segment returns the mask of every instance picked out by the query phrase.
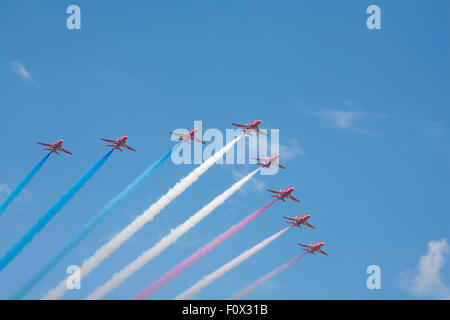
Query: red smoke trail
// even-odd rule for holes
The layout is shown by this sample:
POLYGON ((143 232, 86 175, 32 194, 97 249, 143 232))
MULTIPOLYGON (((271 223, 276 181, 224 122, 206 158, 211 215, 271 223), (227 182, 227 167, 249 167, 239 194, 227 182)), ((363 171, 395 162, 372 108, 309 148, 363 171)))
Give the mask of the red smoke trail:
POLYGON ((245 226, 268 208, 278 200, 277 198, 271 202, 248 216, 233 226, 206 245, 198 250, 175 267, 169 271, 156 281, 152 283, 133 298, 135 300, 140 300, 145 299, 148 295, 152 294, 162 287, 166 283, 173 278, 181 273, 186 269, 197 261, 234 234, 245 226))
POLYGON ((250 285, 244 288, 230 298, 230 300, 236 300, 240 299, 256 288, 272 278, 291 265, 308 253, 309 252, 305 252, 286 263, 274 270, 259 279, 250 285))

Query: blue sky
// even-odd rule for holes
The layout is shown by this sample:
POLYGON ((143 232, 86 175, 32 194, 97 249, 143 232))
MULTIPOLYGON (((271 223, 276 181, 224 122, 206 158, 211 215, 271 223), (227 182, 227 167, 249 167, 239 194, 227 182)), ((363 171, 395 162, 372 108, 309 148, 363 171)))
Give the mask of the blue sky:
MULTIPOLYGON (((231 123, 263 119, 263 127, 280 129, 280 142, 285 148, 280 160, 288 169, 273 176, 259 176, 186 235, 114 291, 106 298, 128 299, 229 226, 270 201, 264 187, 279 188, 293 185, 302 203, 278 203, 229 240, 160 290, 152 298, 169 300, 246 249, 286 226, 280 217, 310 213, 316 229, 293 230, 201 292, 196 298, 224 299, 301 252, 295 242, 324 241, 329 256, 307 256, 247 297, 255 299, 388 299, 441 298, 450 291, 450 267, 446 245, 439 246, 440 261, 427 245, 431 241, 450 240, 449 85, 450 79, 448 1, 346 1, 345 6, 336 1, 195 1, 135 1, 131 3, 103 1, 2 1, 0 5, 0 135, 2 146, 0 161, 0 198, 4 196, 45 154, 36 143, 64 139, 64 145, 73 155, 52 156, 12 206, 0 218, 0 253, 4 254, 107 149, 99 138, 117 138, 125 134, 137 152, 114 153, 104 166, 13 262, 0 275, 0 298, 7 299, 115 195, 173 145, 168 132, 180 127, 191 128, 194 120, 203 120, 203 128, 231 129, 231 123), (73 3, 81 7, 82 30, 67 30, 65 9, 73 3), (365 9, 371 4, 380 5, 382 30, 367 30, 365 9), (377 264, 382 271, 382 290, 366 289, 367 266, 377 264), (431 274, 418 266, 420 258, 431 258, 431 274)), ((82 299, 154 243, 236 181, 238 175, 252 171, 251 165, 216 165, 82 282, 82 290, 69 292, 65 298, 82 299)), ((117 209, 30 293, 29 298, 39 298, 64 278, 66 266, 82 262, 196 166, 166 163, 131 197, 117 209)))

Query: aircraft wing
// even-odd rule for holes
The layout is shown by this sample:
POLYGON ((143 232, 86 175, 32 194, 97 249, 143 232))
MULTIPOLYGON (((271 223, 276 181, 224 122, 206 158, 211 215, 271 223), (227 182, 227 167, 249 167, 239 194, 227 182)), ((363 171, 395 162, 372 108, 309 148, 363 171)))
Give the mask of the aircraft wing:
POLYGON ((282 165, 278 163, 274 163, 274 164, 283 169, 285 169, 287 168, 282 165))
POLYGON ((259 165, 263 165, 262 166, 267 168, 268 166, 269 168, 271 164, 273 164, 269 159, 253 158, 254 159, 258 160, 259 162, 255 164, 259 165))
POLYGON ((199 139, 194 136, 194 138, 193 139, 198 142, 204 144, 205 144, 205 142, 199 139))
POLYGON ((171 134, 176 136, 180 136, 184 137, 188 134, 187 133, 183 133, 169 132, 171 134))
POLYGON ((260 134, 264 136, 269 136, 267 134, 258 129, 255 130, 260 134))
POLYGON ((272 189, 268 189, 266 190, 273 193, 280 194, 281 192, 280 191, 270 190, 272 189))
POLYGON ((250 129, 252 128, 248 125, 240 124, 232 123, 232 125, 242 128, 249 129, 250 129))
POLYGON ((68 154, 72 155, 73 154, 69 151, 63 148, 61 148, 61 152, 62 151, 68 154))
POLYGON ((311 249, 312 249, 312 246, 306 245, 299 243, 297 244, 299 245, 306 248, 311 249))
POLYGON ((132 151, 136 152, 136 150, 129 146, 125 144, 124 146, 128 149, 132 151))
POLYGON ((50 144, 38 142, 38 144, 49 147, 54 147, 54 145, 52 144, 50 144))
POLYGON ((296 198, 292 196, 289 196, 290 199, 297 202, 299 202, 301 201, 296 198))
POLYGON ((101 140, 112 143, 116 143, 117 141, 116 140, 112 140, 103 138, 101 138, 101 140))
POLYGON ((303 223, 306 225, 307 225, 307 226, 315 229, 315 226, 312 225, 307 222, 303 223))
POLYGON ((323 254, 327 256, 329 256, 329 254, 328 254, 322 250, 320 249, 316 250, 323 254))
POLYGON ((283 218, 293 221, 296 221, 296 219, 294 218, 284 216, 283 218))

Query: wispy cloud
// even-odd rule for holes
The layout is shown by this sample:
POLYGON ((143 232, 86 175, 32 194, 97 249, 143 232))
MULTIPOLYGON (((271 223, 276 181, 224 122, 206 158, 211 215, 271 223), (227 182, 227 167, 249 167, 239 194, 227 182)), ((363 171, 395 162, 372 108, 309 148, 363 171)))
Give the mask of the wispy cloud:
POLYGON ((290 138, 287 145, 280 144, 279 148, 280 154, 280 158, 284 160, 290 159, 295 157, 296 156, 305 154, 303 146, 300 144, 296 138, 290 138))
POLYGON ((4 200, 11 191, 11 189, 7 186, 9 185, 3 184, 5 183, 0 183, 0 202, 4 200))
MULTIPOLYGON (((28 190, 25 189, 15 198, 13 203, 15 206, 15 210, 20 211, 24 210, 23 205, 24 205, 31 202, 32 200, 32 193, 28 190)), ((8 184, 0 182, 0 203, 7 198, 7 197, 13 190, 8 184)))
POLYGON ((408 120, 409 124, 418 131, 421 135, 421 140, 433 148, 441 150, 448 150, 447 130, 443 122, 433 121, 428 120, 417 114, 413 114, 408 120))
POLYGON ((372 113, 360 111, 343 110, 333 109, 326 109, 318 111, 312 111, 306 108, 302 108, 303 111, 311 115, 321 119, 325 124, 329 126, 341 130, 346 131, 353 131, 361 133, 371 135, 376 133, 373 130, 363 127, 359 124, 362 120, 367 119, 386 118, 386 115, 378 113, 372 113))
MULTIPOLYGON (((272 143, 268 143, 268 140, 264 139, 259 140, 258 146, 255 144, 250 144, 249 149, 249 153, 252 154, 258 155, 258 157, 262 157, 269 156, 274 153, 279 153, 282 160, 287 160, 295 157, 300 155, 304 155, 305 153, 303 146, 299 142, 296 138, 291 138, 287 140, 287 144, 283 144, 279 143, 278 145, 272 145, 272 143), (267 150, 267 155, 262 154, 262 150, 267 150), (272 150, 272 147, 278 147, 278 151, 276 150, 272 150)), ((256 164, 256 161, 252 162, 256 164)))
MULTIPOLYGON (((267 187, 267 185, 263 180, 256 178, 258 177, 253 177, 249 182, 252 188, 260 192, 264 191, 267 187)), ((243 178, 246 174, 243 173, 233 169, 232 172, 232 173, 236 180, 239 180, 243 178)), ((246 192, 246 187, 242 187, 238 192, 242 193, 245 195, 247 191, 246 192)))
POLYGON ((450 287, 444 282, 445 280, 441 273, 442 268, 445 264, 445 255, 450 252, 450 248, 445 237, 439 241, 432 240, 428 244, 428 252, 420 258, 419 265, 413 272, 409 271, 402 272, 399 276, 400 285, 410 292, 418 296, 432 296, 441 299, 450 299, 450 287))
POLYGON ((11 63, 11 65, 16 74, 23 78, 23 79, 31 81, 32 79, 31 75, 22 63, 18 61, 15 61, 11 63))

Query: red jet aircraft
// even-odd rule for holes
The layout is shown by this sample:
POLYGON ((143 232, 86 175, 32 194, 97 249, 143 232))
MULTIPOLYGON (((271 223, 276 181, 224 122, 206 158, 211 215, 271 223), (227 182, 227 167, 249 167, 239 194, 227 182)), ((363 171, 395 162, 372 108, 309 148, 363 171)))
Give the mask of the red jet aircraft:
POLYGON ((285 201, 285 198, 287 198, 297 202, 301 202, 290 194, 296 189, 292 187, 289 187, 284 190, 280 189, 280 191, 270 190, 272 189, 267 189, 267 191, 278 194, 276 195, 272 195, 272 197, 276 197, 279 200, 285 201))
POLYGON ((265 168, 267 168, 271 166, 269 165, 274 165, 279 167, 283 169, 285 169, 287 168, 277 162, 277 159, 281 156, 278 154, 274 154, 269 157, 265 158, 251 158, 259 161, 261 162, 256 164, 259 165, 260 165, 265 168))
POLYGON ((103 138, 100 139, 107 142, 112 143, 112 144, 106 146, 113 147, 113 149, 118 150, 122 152, 122 149, 120 148, 125 148, 135 152, 137 151, 126 144, 126 139, 127 141, 128 136, 123 136, 116 140, 112 140, 103 138))
POLYGON ((310 243, 310 245, 300 244, 300 243, 297 245, 307 248, 302 250, 304 250, 315 255, 315 252, 319 252, 327 256, 329 255, 320 248, 324 245, 324 242, 319 241, 321 242, 317 242, 314 244, 310 243))
POLYGON ((242 124, 232 123, 232 125, 242 128, 244 129, 242 130, 244 134, 249 134, 247 135, 251 136, 251 131, 254 131, 261 134, 265 136, 267 136, 267 134, 258 129, 259 124, 260 126, 261 120, 255 120, 250 123, 246 124, 242 124))
POLYGON ((300 228, 302 224, 315 229, 315 227, 307 222, 310 217, 312 217, 308 214, 305 214, 300 217, 296 216, 295 218, 289 217, 282 217, 288 220, 290 220, 286 222, 289 223, 300 228))
POLYGON ((190 142, 191 140, 196 141, 200 143, 205 144, 205 142, 195 137, 195 133, 199 130, 195 128, 196 129, 192 129, 185 133, 181 133, 171 132, 169 133, 179 137, 178 141, 179 140, 186 143, 190 144, 190 142))
POLYGON ((58 139, 54 144, 50 144, 38 142, 38 144, 48 147, 49 148, 44 148, 44 150, 48 150, 52 153, 55 153, 59 155, 59 152, 57 151, 61 151, 72 155, 72 153, 62 147, 63 141, 63 139, 58 139))

